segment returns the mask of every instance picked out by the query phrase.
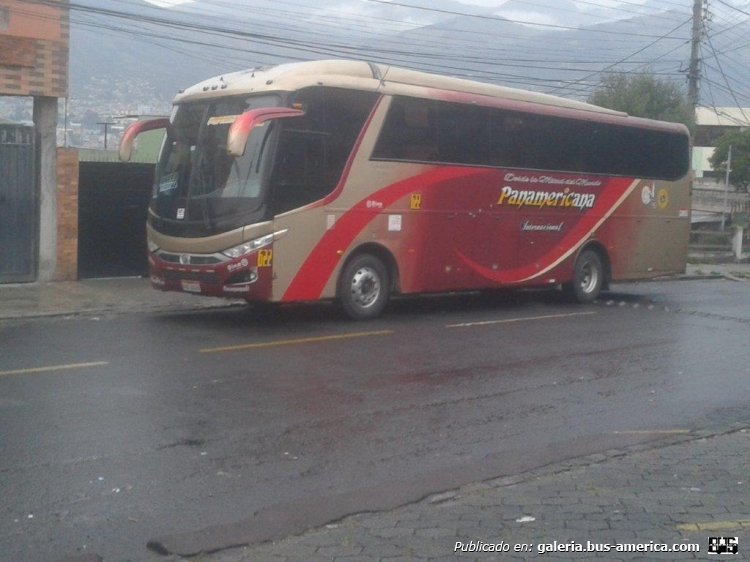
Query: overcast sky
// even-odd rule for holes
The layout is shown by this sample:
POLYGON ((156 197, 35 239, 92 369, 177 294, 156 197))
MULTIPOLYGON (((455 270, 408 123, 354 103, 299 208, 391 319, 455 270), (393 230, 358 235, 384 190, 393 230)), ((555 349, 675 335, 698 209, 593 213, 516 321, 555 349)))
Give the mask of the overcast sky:
MULTIPOLYGON (((660 78, 683 86, 690 50, 692 0, 192 0, 147 0, 155 4, 170 2, 177 22, 191 22, 182 33, 167 32, 156 23, 141 26, 139 42, 122 46, 123 52, 153 44, 163 48, 158 53, 189 57, 193 64, 181 75, 172 74, 170 83, 188 84, 217 72, 312 58, 356 58, 570 96, 584 99, 606 74, 612 72, 652 72, 660 78), (206 23, 206 32, 192 22, 206 23)), ((747 64, 750 41, 750 0, 710 0, 710 18, 703 47, 704 73, 703 87, 707 99, 723 103, 736 97, 750 100, 750 77, 747 64)), ((93 22, 97 42, 101 33, 135 35, 128 20, 114 19, 105 23, 93 22)), ((116 0, 123 10, 143 6, 140 0, 116 0)), ((77 14, 81 30, 95 14, 77 14)), ((139 51, 133 59, 154 58, 139 51)), ((95 7, 101 0, 78 0, 95 7)), ((159 75, 158 68, 147 75, 159 75)))
MULTIPOLYGON (((463 3, 470 12, 472 7, 497 8, 497 15, 512 19, 523 19, 524 14, 529 15, 531 20, 538 21, 553 18, 545 13, 545 5, 551 8, 559 8, 561 13, 567 14, 566 23, 571 24, 570 18, 575 18, 575 12, 587 16, 590 24, 593 17, 600 20, 628 18, 638 14, 649 14, 669 10, 692 11, 693 0, 561 0, 557 1, 551 0, 454 0, 458 11, 463 3)), ((344 12, 361 14, 386 9, 385 3, 376 0, 299 0, 300 5, 317 8, 321 12, 344 12)), ((231 4, 239 7, 262 6, 266 9, 272 8, 276 3, 259 0, 145 0, 162 7, 177 7, 183 4, 192 4, 192 8, 211 10, 220 9, 226 10, 231 4)), ((746 18, 744 14, 727 6, 734 6, 750 13, 750 0, 724 0, 709 2, 710 13, 726 18, 746 18)), ((409 19, 429 19, 428 12, 407 9, 409 19)), ((429 4, 412 0, 392 0, 401 4, 417 4, 429 6, 429 4)), ((294 6, 295 0, 280 3, 294 6)), ((399 11, 403 15, 404 9, 399 11)))
MULTIPOLYGON (((464 4, 485 7, 500 7, 508 1, 506 0, 457 0, 464 4)), ((175 6, 183 3, 194 2, 200 3, 201 0, 146 0, 149 2, 164 7, 175 6)), ((623 3, 616 0, 598 0, 596 3, 604 7, 618 6, 623 3)), ((629 0, 628 4, 644 4, 647 0, 629 0)), ((586 9, 587 4, 581 3, 580 6, 582 9, 586 9)), ((237 0, 239 4, 242 0, 237 0)))
MULTIPOLYGON (((508 0, 459 0, 462 4, 476 5, 484 7, 491 7, 500 6, 508 0)), ((146 0, 154 4, 162 6, 172 6, 187 2, 192 2, 197 0, 146 0)), ((608 6, 616 6, 623 3, 616 0, 598 0, 597 4, 607 7, 608 6)), ((637 3, 642 5, 647 0, 629 0, 629 4, 637 3)))

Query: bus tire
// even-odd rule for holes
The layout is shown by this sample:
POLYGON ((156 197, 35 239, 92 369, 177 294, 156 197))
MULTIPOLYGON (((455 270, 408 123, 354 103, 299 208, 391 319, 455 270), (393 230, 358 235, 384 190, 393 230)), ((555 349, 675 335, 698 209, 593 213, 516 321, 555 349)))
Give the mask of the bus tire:
POLYGON ((360 254, 351 259, 345 266, 339 278, 337 294, 340 307, 349 318, 356 320, 367 320, 377 317, 388 303, 390 282, 387 268, 380 259, 370 254, 360 254))
POLYGON ((590 303, 596 300, 599 296, 603 287, 605 279, 605 272, 603 262, 600 255, 597 251, 588 249, 581 252, 578 256, 575 263, 573 275, 573 280, 571 284, 566 285, 566 291, 576 302, 584 304, 590 303))

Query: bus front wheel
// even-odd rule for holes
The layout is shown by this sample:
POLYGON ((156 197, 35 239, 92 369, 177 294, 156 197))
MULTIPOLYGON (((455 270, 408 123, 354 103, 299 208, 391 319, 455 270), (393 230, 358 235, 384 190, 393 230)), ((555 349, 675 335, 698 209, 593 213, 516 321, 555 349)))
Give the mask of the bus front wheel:
POLYGON ((345 314, 355 320, 365 320, 377 317, 388 303, 390 282, 387 269, 380 259, 370 254, 361 254, 350 260, 345 266, 339 279, 338 292, 338 299, 341 307, 345 314))
POLYGON ((576 301, 580 303, 590 303, 596 300, 599 296, 604 284, 605 273, 602 259, 598 252, 591 250, 585 250, 579 254, 575 264, 572 283, 565 286, 566 292, 576 301))

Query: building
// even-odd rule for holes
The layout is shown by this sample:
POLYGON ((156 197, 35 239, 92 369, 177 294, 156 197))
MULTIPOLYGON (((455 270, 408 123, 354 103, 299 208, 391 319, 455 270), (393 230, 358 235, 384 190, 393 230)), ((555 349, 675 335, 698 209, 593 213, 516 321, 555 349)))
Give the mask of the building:
POLYGON ((726 133, 737 130, 744 130, 750 127, 750 108, 714 107, 716 108, 699 107, 696 111, 696 128, 693 140, 693 165, 696 181, 696 187, 707 189, 723 189, 724 177, 719 177, 713 170, 710 164, 709 159, 713 154, 718 139, 726 133))
POLYGON ((58 99, 68 95, 69 21, 68 0, 0 0, 0 96, 23 96, 33 98, 33 133, 28 135, 19 125, 2 125, 5 134, 0 136, 0 158, 25 165, 8 167, 8 173, 0 174, 0 197, 7 201, 0 213, 0 245, 4 250, 4 258, 0 263, 0 282, 29 281, 46 281, 70 277, 76 268, 68 262, 75 259, 76 232, 77 204, 75 189, 77 178, 70 165, 76 154, 56 149, 56 133, 58 114, 58 99), (3 218, 15 217, 14 228, 2 228, 3 218))

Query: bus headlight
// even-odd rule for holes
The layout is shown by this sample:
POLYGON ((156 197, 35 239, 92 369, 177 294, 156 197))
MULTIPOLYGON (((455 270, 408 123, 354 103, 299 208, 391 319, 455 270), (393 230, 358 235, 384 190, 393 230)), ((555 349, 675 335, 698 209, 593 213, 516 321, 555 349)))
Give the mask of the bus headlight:
POLYGON ((149 252, 153 253, 157 251, 159 248, 152 240, 148 239, 147 241, 147 245, 149 252))
POLYGON ((252 240, 221 252, 226 256, 234 259, 250 253, 269 245, 274 241, 274 234, 270 234, 252 240))

